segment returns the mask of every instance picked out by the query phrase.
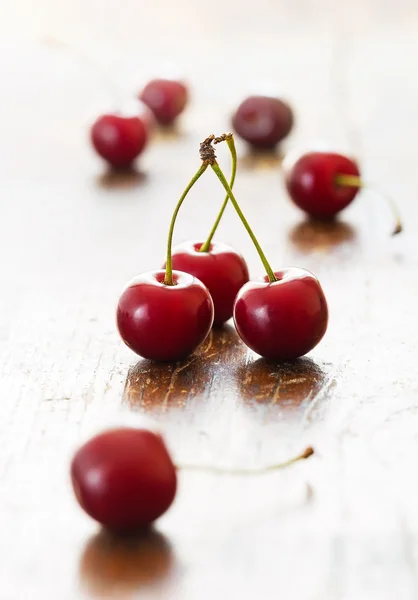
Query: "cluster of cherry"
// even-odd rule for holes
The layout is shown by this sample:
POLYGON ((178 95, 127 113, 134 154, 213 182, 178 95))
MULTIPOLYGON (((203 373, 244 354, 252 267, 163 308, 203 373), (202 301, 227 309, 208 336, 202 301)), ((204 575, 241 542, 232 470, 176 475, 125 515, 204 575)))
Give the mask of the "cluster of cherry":
MULTIPOLYGON (((233 192, 237 163, 233 134, 224 134, 216 138, 211 134, 200 146, 201 165, 187 186, 176 205, 169 228, 166 261, 162 269, 141 274, 129 283, 119 299, 117 311, 117 325, 123 341, 139 355, 151 360, 176 361, 195 351, 208 334, 213 324, 220 326, 232 317, 240 337, 251 349, 268 360, 279 361, 296 359, 313 349, 326 333, 328 318, 327 303, 318 279, 306 270, 296 268, 272 269, 233 192), (206 240, 186 242, 172 249, 173 232, 179 210, 190 189, 208 168, 212 169, 224 188, 226 195, 216 220, 206 240), (263 279, 250 281, 245 260, 237 251, 213 238, 228 201, 232 204, 256 248, 266 273, 263 279), (229 184, 217 162, 213 144, 227 142, 232 157, 232 171, 229 184)), ((116 531, 132 531, 150 524, 168 509, 175 497, 177 482, 176 468, 160 436, 148 430, 124 428, 102 433, 83 445, 74 457, 71 471, 74 490, 80 504, 88 514, 102 524, 116 531)), ((358 167, 352 159, 336 153, 310 152, 287 164, 285 174, 289 195, 300 208, 313 217, 331 218, 351 202, 362 184, 358 167)), ((272 148, 290 132, 294 120, 290 107, 279 99, 258 96, 249 98, 240 105, 232 120, 233 129, 248 142, 257 147, 272 148)), ((92 127, 92 141, 99 154, 115 167, 130 165, 146 145, 150 119, 137 117, 128 119, 114 115, 103 115, 92 127)), ((160 124, 171 123, 187 105, 187 89, 181 82, 154 79, 144 88, 141 97, 160 124)), ((281 468, 311 455, 314 451, 308 447, 302 454, 287 462, 270 468, 281 468)), ((396 214, 395 234, 401 230, 399 218, 396 214)))
POLYGON ((194 352, 208 334, 213 324, 221 325, 233 316, 238 334, 251 349, 266 359, 279 361, 298 358, 313 349, 323 336, 327 328, 328 312, 325 296, 317 279, 310 273, 301 269, 291 268, 273 271, 232 190, 235 178, 237 160, 233 134, 225 134, 217 138, 210 136, 200 145, 202 164, 186 188, 175 208, 169 229, 166 262, 163 269, 142 274, 131 281, 123 292, 118 303, 117 318, 118 329, 124 342, 139 355, 147 359, 173 361, 181 359, 194 352), (226 196, 212 230, 206 240, 186 242, 172 250, 172 238, 177 215, 188 192, 209 166, 225 188, 226 196), (231 202, 254 244, 266 271, 264 281, 249 281, 248 269, 244 258, 230 246, 212 240, 228 201, 231 202), (226 141, 232 156, 232 173, 229 185, 216 159, 213 144, 226 141))

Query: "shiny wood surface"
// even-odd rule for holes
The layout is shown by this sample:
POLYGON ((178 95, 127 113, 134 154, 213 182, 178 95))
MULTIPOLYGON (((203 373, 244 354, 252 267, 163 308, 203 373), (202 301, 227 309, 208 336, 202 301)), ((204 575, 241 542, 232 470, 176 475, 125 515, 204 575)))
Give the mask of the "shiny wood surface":
MULTIPOLYGON (((19 0, 6 7, 0 23, 2 84, 0 122, 0 243, 2 262, 0 297, 0 596, 2 600, 109 598, 208 600, 213 598, 321 600, 412 600, 418 597, 418 483, 416 466, 418 419, 417 349, 418 183, 416 172, 418 127, 418 7, 411 1, 354 0, 348 4, 329 0, 233 2, 118 2, 19 0), (405 234, 390 238, 391 216, 383 201, 366 190, 334 227, 308 224, 286 198, 280 174, 281 156, 252 155, 240 144, 236 194, 274 267, 296 265, 311 269, 322 281, 330 306, 330 328, 322 343, 308 356, 291 365, 271 366, 247 351, 230 325, 211 334, 197 355, 178 365, 155 365, 138 359, 119 341, 114 322, 115 304, 123 284, 138 272, 158 267, 164 258, 166 230, 174 203, 199 164, 198 143, 208 134, 229 130, 229 111, 246 93, 266 87, 285 95, 296 109, 297 126, 282 151, 321 140, 358 156, 366 178, 396 198, 405 222, 405 234), (181 472, 178 499, 147 539, 120 541, 101 531, 77 507, 68 478, 68 463, 77 445, 106 426, 125 424, 155 424, 163 431, 177 462, 233 467, 262 467, 300 452, 307 444, 316 447, 315 457, 284 472, 252 478, 181 472), (161 72, 168 62, 185 74, 193 87, 193 101, 175 131, 157 135, 133 177, 115 177, 107 173, 86 142, 87 125, 99 112, 130 96, 148 77, 161 72), (64 40, 80 50, 75 54, 52 39, 64 40)), ((193 190, 179 218, 175 239, 205 237, 224 194, 210 171, 193 190)), ((255 277, 261 275, 261 265, 232 210, 228 210, 218 237, 242 250, 255 277)), ((228 169, 228 154, 220 148, 219 159, 228 169)))

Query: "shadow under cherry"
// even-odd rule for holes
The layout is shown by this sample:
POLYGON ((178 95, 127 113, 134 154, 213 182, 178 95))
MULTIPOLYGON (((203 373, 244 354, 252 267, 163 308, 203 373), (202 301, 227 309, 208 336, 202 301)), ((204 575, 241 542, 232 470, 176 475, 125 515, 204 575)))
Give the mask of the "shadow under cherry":
POLYGON ((146 173, 139 171, 134 167, 120 168, 109 168, 106 171, 100 174, 97 178, 97 182, 100 187, 106 190, 121 189, 130 189, 144 184, 147 179, 146 173))
POLYGON ((284 158, 284 155, 280 147, 273 149, 259 149, 248 146, 247 152, 240 158, 240 165, 245 169, 253 170, 254 169, 263 169, 267 170, 276 169, 280 169, 284 158))
POLYGON ((307 219, 299 223, 292 228, 289 233, 289 240, 296 248, 301 253, 306 254, 314 252, 327 252, 335 248, 345 245, 354 245, 357 238, 357 233, 354 227, 348 223, 337 220, 323 221, 311 219, 307 219))
POLYGON ((82 553, 79 564, 79 575, 82 586, 89 592, 101 597, 111 597, 120 598, 122 594, 126 594, 147 587, 157 587, 168 581, 175 571, 175 560, 171 545, 164 535, 152 528, 140 534, 128 536, 118 536, 103 529, 89 539, 82 553))
POLYGON ((328 377, 324 370, 311 359, 304 357, 294 361, 280 364, 272 363, 261 358, 249 364, 244 364, 237 369, 236 374, 237 387, 241 398, 248 407, 258 411, 267 409, 284 414, 295 414, 305 410, 306 406, 313 400, 328 381, 328 377))
POLYGON ((156 124, 153 140, 158 143, 159 142, 167 143, 168 142, 173 142, 186 136, 176 120, 174 123, 163 125, 165 124, 156 124))
POLYGON ((247 348, 241 341, 234 328, 228 324, 220 328, 213 328, 207 338, 196 352, 185 360, 174 363, 160 363, 148 360, 141 360, 128 371, 123 397, 123 401, 133 409, 149 413, 159 413, 171 409, 183 409, 189 403, 208 396, 216 384, 218 388, 233 383, 233 372, 235 367, 247 352, 247 348))

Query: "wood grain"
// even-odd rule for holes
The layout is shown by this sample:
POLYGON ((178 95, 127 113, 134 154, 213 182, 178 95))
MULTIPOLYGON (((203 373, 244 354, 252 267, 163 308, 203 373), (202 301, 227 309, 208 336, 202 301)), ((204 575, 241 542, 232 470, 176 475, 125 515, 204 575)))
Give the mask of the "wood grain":
MULTIPOLYGON (((0 249, 2 260, 0 295, 0 596, 2 600, 109 598, 208 600, 213 598, 323 600, 417 599, 418 524, 416 467, 418 419, 417 347, 418 185, 416 173, 418 38, 418 8, 413 1, 354 0, 348 5, 326 0, 260 0, 256 5, 216 0, 207 5, 181 0, 175 4, 109 0, 101 10, 94 1, 17 0, 6 7, 1 22, 2 110, 0 114, 0 249), (207 134, 229 130, 229 110, 247 93, 265 86, 287 96, 297 112, 297 128, 276 156, 252 154, 241 144, 236 194, 274 266, 296 265, 311 269, 322 281, 330 306, 330 326, 324 341, 308 356, 292 364, 270 365, 246 350, 231 325, 213 331, 196 356, 176 365, 155 365, 138 359, 119 341, 113 317, 119 292, 128 278, 163 263, 166 229, 176 200, 199 163, 198 144, 207 134), (162 430, 177 462, 233 467, 261 467, 286 458, 313 444, 315 457, 284 472, 254 478, 182 472, 177 501, 146 539, 118 540, 99 530, 77 507, 68 480, 68 464, 74 450, 84 439, 106 427, 123 424, 150 424, 162 430), (148 77, 161 72, 168 62, 182 70, 193 86, 193 102, 176 129, 156 137, 134 174, 116 177, 105 170, 86 142, 88 122, 100 111, 131 97, 148 77), (324 140, 359 157, 365 176, 397 199, 406 224, 404 235, 391 239, 391 215, 382 201, 365 190, 333 228, 306 222, 286 198, 280 174, 281 155, 301 145, 324 140), (61 39, 80 49, 77 54, 50 40, 61 39)), ((205 237, 224 195, 209 172, 192 192, 177 225, 176 240, 205 237)), ((253 277, 261 274, 261 265, 232 210, 228 210, 218 236, 246 254, 253 277)), ((228 168, 228 155, 220 148, 219 159, 228 168)))

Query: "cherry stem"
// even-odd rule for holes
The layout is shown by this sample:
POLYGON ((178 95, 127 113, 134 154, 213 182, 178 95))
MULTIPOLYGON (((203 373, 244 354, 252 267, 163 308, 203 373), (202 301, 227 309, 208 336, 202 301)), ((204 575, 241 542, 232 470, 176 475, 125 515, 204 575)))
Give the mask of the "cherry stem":
POLYGON ((210 163, 211 167, 224 187, 236 211, 249 235, 259 255, 267 274, 269 281, 272 283, 278 281, 257 239, 243 213, 221 169, 215 159, 210 163))
POLYGON ((256 469, 241 469, 225 468, 213 466, 200 465, 176 465, 177 470, 191 470, 212 473, 212 474, 231 475, 239 476, 256 475, 263 475, 278 470, 285 469, 299 461, 306 459, 313 455, 314 451, 312 447, 307 447, 304 452, 282 463, 275 464, 256 469))
POLYGON ((185 189, 178 202, 173 213, 169 229, 167 245, 167 251, 166 264, 165 277, 163 283, 170 286, 174 285, 172 263, 172 241, 174 228, 177 216, 182 204, 188 193, 193 186, 205 171, 207 168, 207 163, 202 163, 199 169, 193 177, 185 189))
MULTIPOLYGON (((229 199, 229 195, 227 194, 224 200, 218 215, 210 232, 207 239, 201 246, 199 250, 201 252, 209 252, 211 242, 222 218, 227 205, 229 199)), ((235 181, 237 165, 237 156, 235 144, 233 136, 230 134, 228 134, 224 137, 230 151, 232 162, 232 168, 229 186, 232 189, 235 181)))
POLYGON ((347 175, 341 174, 336 176, 335 183, 340 186, 343 186, 359 188, 366 188, 377 193, 387 201, 391 208, 395 220, 395 224, 392 235, 398 235, 403 229, 401 219, 398 208, 394 200, 388 195, 383 193, 373 185, 364 183, 360 177, 355 175, 347 175))

